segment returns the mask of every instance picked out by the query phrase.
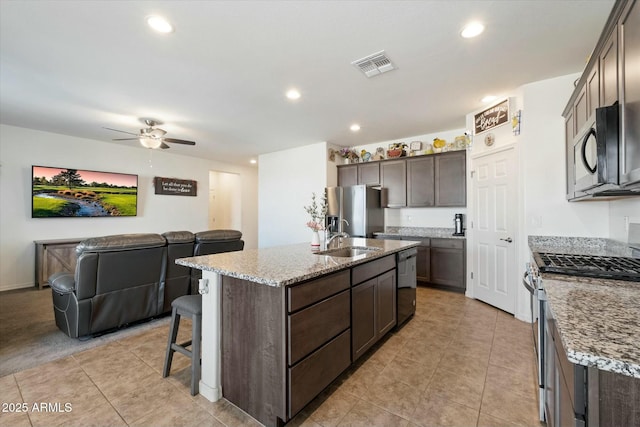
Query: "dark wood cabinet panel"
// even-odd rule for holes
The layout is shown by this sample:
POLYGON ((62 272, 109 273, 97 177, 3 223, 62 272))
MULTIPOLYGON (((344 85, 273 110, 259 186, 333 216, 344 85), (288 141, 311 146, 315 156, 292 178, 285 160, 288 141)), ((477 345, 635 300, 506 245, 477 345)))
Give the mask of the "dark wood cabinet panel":
POLYGON ((566 182, 566 198, 569 200, 574 198, 575 189, 574 156, 574 151, 572 142, 575 136, 575 124, 573 111, 570 111, 567 116, 565 122, 565 141, 568 141, 565 145, 566 182))
POLYGON ((348 330, 329 342, 298 364, 289 369, 288 393, 289 405, 289 419, 294 416, 347 368, 351 364, 350 349, 351 341, 350 330, 348 330))
POLYGON ((352 288, 352 354, 353 362, 357 359, 369 349, 375 342, 377 337, 375 312, 377 279, 375 278, 352 288))
POLYGON ((380 163, 376 162, 374 163, 369 162, 365 163, 359 164, 357 166, 358 179, 357 180, 359 185, 380 185, 380 163))
POLYGON ((591 122, 595 116, 595 109, 600 106, 600 87, 599 70, 597 64, 589 73, 586 84, 587 92, 587 99, 588 121, 591 122))
POLYGON ((426 156, 407 160, 407 206, 412 207, 427 207, 434 206, 435 200, 435 188, 434 183, 435 175, 434 156, 426 156))
POLYGON ((387 207, 405 207, 407 204, 407 199, 406 190, 407 186, 406 169, 406 160, 395 160, 380 163, 381 186, 387 189, 387 207))
POLYGON ((435 206, 461 207, 466 206, 466 151, 456 151, 454 152, 444 153, 435 157, 435 206))
POLYGON ((352 165, 342 166, 338 167, 338 186, 349 186, 358 185, 358 172, 357 163, 352 165))
POLYGON ((460 249, 443 248, 433 247, 433 243, 431 248, 430 283, 441 285, 448 286, 462 290, 466 290, 465 281, 465 257, 464 250, 460 249))
POLYGON ((385 257, 356 266, 352 270, 352 284, 356 285, 367 280, 375 277, 387 271, 396 267, 396 259, 395 255, 390 255, 385 257))
POLYGON ((376 313, 377 335, 380 338, 394 327, 397 321, 396 312, 396 271, 392 270, 378 277, 376 293, 376 313))
POLYGON ((622 132, 620 142, 622 153, 620 157, 620 183, 625 186, 632 186, 640 190, 640 64, 638 58, 640 58, 640 1, 629 1, 626 5, 619 23, 620 33, 621 57, 619 61, 620 66, 619 77, 620 100, 623 101, 622 132))
POLYGON ((429 282, 430 280, 430 258, 431 256, 429 247, 421 245, 416 249, 418 250, 416 262, 416 272, 417 280, 429 282))
POLYGON ((350 274, 349 270, 344 270, 298 285, 287 288, 288 302, 288 311, 292 312, 304 307, 310 305, 339 292, 347 289, 351 286, 350 278, 350 274))
POLYGON ((600 80, 600 102, 601 106, 609 106, 615 103, 618 99, 618 58, 617 51, 618 47, 617 40, 617 31, 614 31, 605 44, 602 52, 600 55, 600 72, 599 76, 600 80))
POLYGON ((289 338, 288 343, 288 355, 289 365, 292 365, 343 331, 350 327, 350 292, 346 290, 340 293, 289 316, 288 321, 289 338))

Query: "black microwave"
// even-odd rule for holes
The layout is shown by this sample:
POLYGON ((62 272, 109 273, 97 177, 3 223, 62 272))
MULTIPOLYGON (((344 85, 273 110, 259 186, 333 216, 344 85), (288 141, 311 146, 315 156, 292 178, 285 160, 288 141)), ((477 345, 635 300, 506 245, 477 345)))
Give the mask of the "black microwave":
POLYGON ((585 133, 575 140, 574 149, 574 167, 575 191, 589 194, 619 191, 619 105, 616 103, 611 106, 596 108, 595 119, 591 126, 586 129, 585 133))

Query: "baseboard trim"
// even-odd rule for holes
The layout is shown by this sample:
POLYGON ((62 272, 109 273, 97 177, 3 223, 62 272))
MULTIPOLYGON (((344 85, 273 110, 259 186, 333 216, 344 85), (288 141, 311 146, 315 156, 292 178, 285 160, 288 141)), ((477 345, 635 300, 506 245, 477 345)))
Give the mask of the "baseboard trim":
POLYGON ((34 287, 36 286, 32 283, 27 283, 23 284, 18 284, 0 285, 0 292, 5 291, 20 289, 24 289, 34 287))

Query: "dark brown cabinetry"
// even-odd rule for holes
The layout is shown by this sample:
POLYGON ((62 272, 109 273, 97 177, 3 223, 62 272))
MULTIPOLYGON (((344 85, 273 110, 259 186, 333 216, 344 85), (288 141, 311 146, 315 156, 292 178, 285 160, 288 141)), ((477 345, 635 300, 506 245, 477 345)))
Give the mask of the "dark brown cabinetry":
POLYGON ((406 160, 407 166, 407 206, 412 207, 430 207, 435 205, 435 187, 434 183, 435 175, 435 164, 433 155, 424 157, 414 158, 406 160))
POLYGON ((430 282, 430 266, 431 262, 430 243, 430 239, 426 239, 422 238, 424 239, 420 239, 421 243, 417 248, 416 269, 416 277, 418 281, 430 282))
POLYGON ((349 186, 358 185, 358 168, 356 164, 351 165, 338 166, 338 186, 342 186, 344 187, 349 186))
POLYGON ((444 153, 435 157, 435 206, 457 207, 466 206, 466 151, 456 151, 454 152, 444 153))
POLYGON ((465 245, 465 241, 460 239, 452 239, 432 238, 430 252, 430 283, 437 285, 447 286, 457 290, 466 291, 465 276, 466 266, 465 245))
POLYGON ((352 358, 354 362, 362 355, 391 329, 396 325, 396 280, 395 257, 393 255, 352 268, 352 323, 351 327, 352 335, 352 358))
POLYGON ((391 208, 404 207, 407 205, 407 197, 406 193, 407 185, 406 164, 406 160, 394 160, 390 161, 381 162, 380 169, 381 183, 382 187, 387 189, 387 207, 391 208))
POLYGON ((424 156, 419 156, 350 165, 338 166, 338 186, 348 186, 360 184, 371 185, 380 185, 387 190, 387 207, 391 208, 414 207, 462 207, 466 206, 466 151, 455 151, 424 156))
POLYGON ((606 106, 613 105, 618 99, 618 58, 617 51, 618 47, 617 42, 617 32, 613 32, 605 44, 599 58, 600 66, 600 102, 601 106, 606 106))
POLYGON ((376 185, 380 185, 380 162, 366 162, 368 163, 363 163, 341 166, 338 167, 338 186, 369 185, 375 186, 376 185))

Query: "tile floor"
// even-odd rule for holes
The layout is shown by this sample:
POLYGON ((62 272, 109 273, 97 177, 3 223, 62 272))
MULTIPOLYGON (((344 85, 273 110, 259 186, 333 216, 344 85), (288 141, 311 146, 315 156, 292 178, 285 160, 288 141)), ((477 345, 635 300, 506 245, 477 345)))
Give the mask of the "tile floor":
MULTIPOLYGON (((501 311, 457 293, 418 287, 418 309, 413 319, 398 331, 391 334, 342 375, 287 425, 295 426, 538 426, 534 355, 530 324, 524 323, 501 311)), ((1 401, 0 426, 251 426, 260 424, 224 399, 215 403, 189 393, 190 372, 188 359, 176 353, 170 378, 162 379, 161 374, 168 329, 164 326, 43 365, 0 378, 1 401), (17 412, 9 403, 26 404, 28 412, 17 412), (40 411, 34 410, 33 404, 50 404, 40 411)), ((180 340, 190 333, 188 320, 183 320, 180 340)))

